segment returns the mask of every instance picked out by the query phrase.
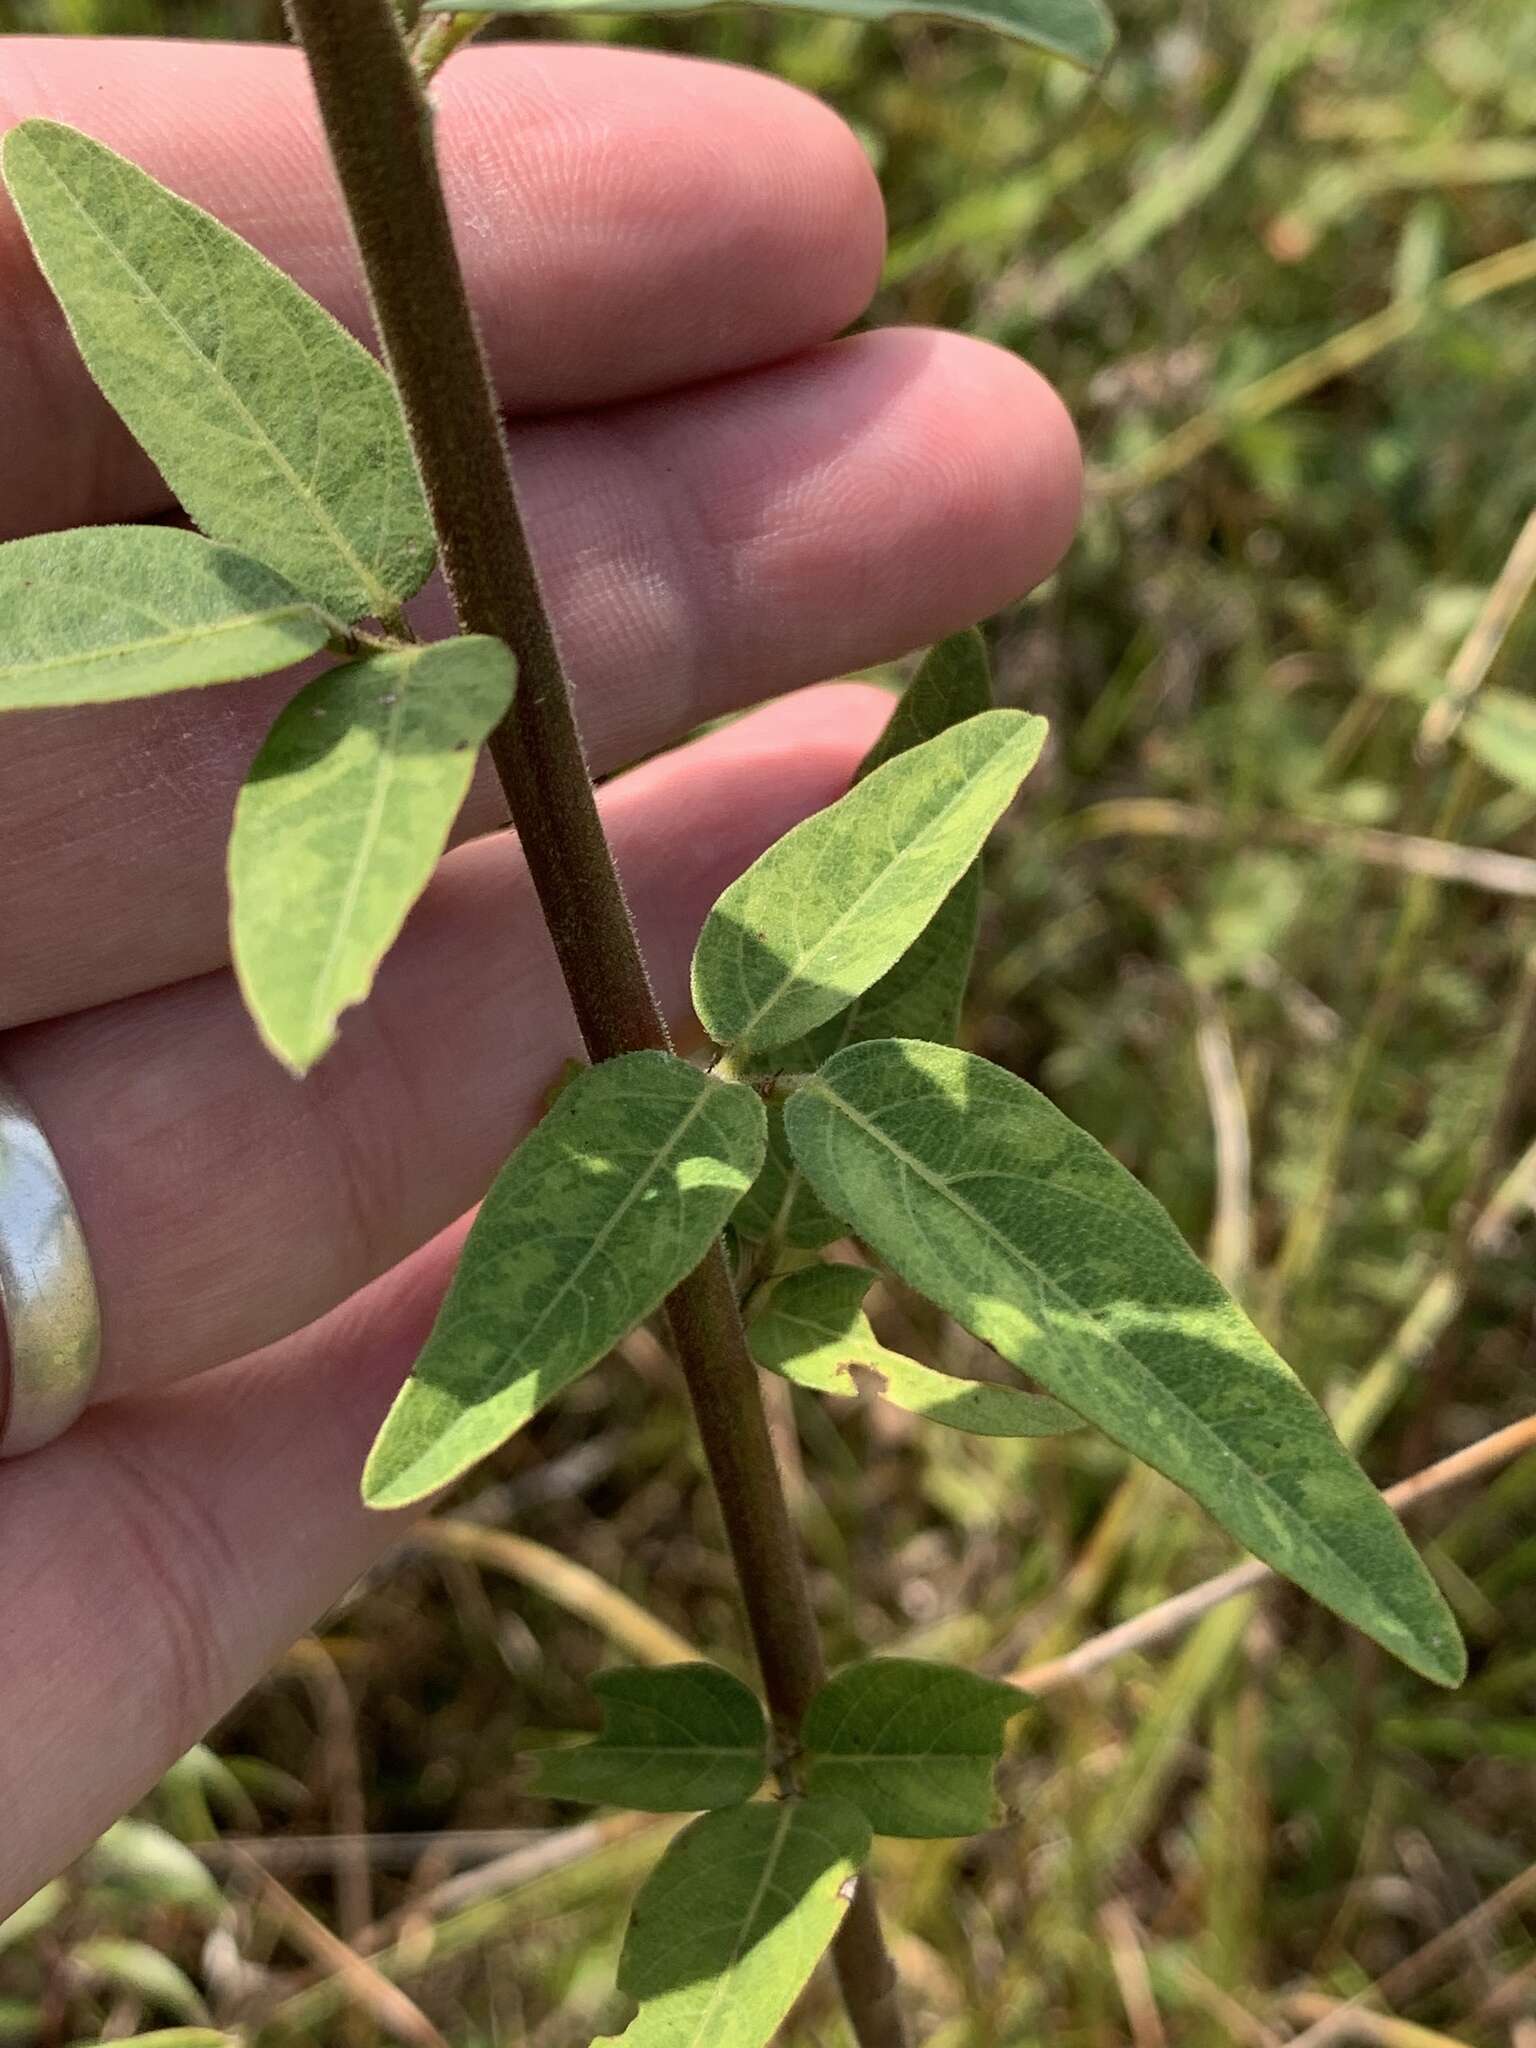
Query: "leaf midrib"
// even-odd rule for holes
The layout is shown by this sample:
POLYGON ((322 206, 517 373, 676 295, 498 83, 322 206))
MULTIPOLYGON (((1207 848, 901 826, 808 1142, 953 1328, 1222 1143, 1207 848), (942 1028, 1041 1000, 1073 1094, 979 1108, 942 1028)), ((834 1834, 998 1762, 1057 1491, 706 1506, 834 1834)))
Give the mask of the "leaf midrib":
MULTIPOLYGON (((947 1199, 1011 1260, 1016 1260, 1037 1277, 1041 1288, 1079 1314, 1087 1314, 1100 1328, 1102 1339, 1130 1362, 1137 1374, 1155 1384, 1203 1442, 1208 1442, 1246 1473, 1292 1529, 1299 1526, 1306 1537, 1314 1534, 1291 1505, 1278 1495, 1258 1467, 1244 1462, 1188 1404, 1118 1337, 1101 1327, 1098 1318, 1076 1301, 1012 1245, 983 1214, 954 1192, 954 1188, 818 1078, 809 1085, 812 1092, 818 1093, 942 1197, 947 1199)), ((1370 1605, 1385 1605, 1414 1642, 1421 1641, 1417 1630, 1332 1545, 1320 1546, 1349 1582, 1365 1594, 1370 1605)))
MULTIPOLYGON (((974 767, 949 801, 892 860, 876 872, 875 878, 820 934, 810 947, 799 954, 792 965, 787 966, 777 986, 736 1034, 733 1043, 739 1046, 750 1045, 755 1028, 783 999, 785 990, 805 978, 809 966, 860 912, 867 901, 912 859, 920 847, 939 832, 956 809, 960 808, 982 770, 974 767)), ((846 1006, 852 1008, 866 991, 853 991, 846 1006)), ((858 788, 867 788, 883 770, 879 770, 858 788)), ((909 756, 898 756, 883 766, 888 767, 909 756)), ((1018 728, 1018 736, 1023 737, 1026 728, 1018 728)))
POLYGON ((700 2014, 687 2048, 698 2048, 707 2041, 707 2027, 729 1990, 732 1978, 738 1969, 746 1942, 769 1890, 794 1820, 795 1810, 793 1803, 785 1802, 751 1901, 740 1922, 733 1948, 725 1965, 717 1975, 715 1988, 706 2007, 700 2014))
MULTIPOLYGON (((183 342, 191 358, 203 364, 207 374, 224 391, 237 414, 244 419, 303 501, 315 522, 342 560, 353 570, 378 611, 385 614, 395 607, 395 597, 358 554, 322 502, 315 498, 290 461, 227 378, 194 341, 183 324, 97 222, 34 137, 27 138, 38 162, 142 298, 183 342)), ((280 278, 282 274, 248 244, 241 245, 257 263, 280 278)), ((203 212, 173 193, 163 193, 173 207, 186 206, 195 214, 203 212)), ((71 328, 75 324, 65 309, 71 328)))
POLYGON ((303 601, 236 615, 220 620, 187 627, 173 627, 164 632, 135 640, 124 640, 0 669, 0 685, 44 675, 52 671, 113 661, 164 647, 192 644, 253 626, 277 624, 288 620, 323 619, 319 608, 303 601))
MULTIPOLYGON (((576 1285, 581 1276, 681 1141, 694 1121, 711 1102, 711 1089, 720 1084, 706 1083, 662 1147, 653 1154, 642 1172, 593 1238, 585 1253, 547 1303, 534 1324, 525 1332, 520 1348, 520 1364, 534 1346, 549 1319, 576 1285)), ((524 1375, 522 1369, 508 1386, 494 1390, 498 1394, 510 1391, 524 1375)))

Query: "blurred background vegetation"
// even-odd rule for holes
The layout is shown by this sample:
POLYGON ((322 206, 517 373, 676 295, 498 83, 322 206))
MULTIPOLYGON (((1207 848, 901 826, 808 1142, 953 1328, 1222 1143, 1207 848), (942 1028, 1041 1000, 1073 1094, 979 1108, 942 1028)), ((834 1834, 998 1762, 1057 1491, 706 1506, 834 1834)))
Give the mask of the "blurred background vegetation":
MULTIPOLYGON (((1518 1420, 1532 1405, 1531 1140, 1536 1121, 1536 754, 1527 705, 1536 493, 1536 7, 1511 0, 1118 0, 1123 48, 1098 83, 975 35, 729 15, 670 25, 533 21, 527 32, 665 44, 773 69, 843 109, 882 169, 894 234, 876 320, 947 322, 1024 351, 1059 384, 1081 424, 1094 476, 1083 538, 1060 576, 994 632, 1005 696, 1052 716, 1054 751, 999 849, 969 1042, 1038 1081, 1155 1189, 1337 1415, 1384 1486, 1518 1420)), ((677 1638, 732 1663, 744 1652, 713 1510, 662 1362, 638 1339, 479 1476, 439 1527, 400 1549, 90 1860, 0 1933, 0 2043, 65 2042, 210 2023, 247 2041, 576 2047, 615 2021, 611 1969, 627 1891, 654 1854, 658 1824, 582 1819, 519 1791, 518 1750, 593 1717, 583 1680, 612 1659, 671 1655, 677 1638)), ((1536 2042, 1536 1455, 1422 1508, 1414 1523, 1474 1646, 1465 1692, 1438 1696, 1292 1595, 1228 1603, 1187 1631, 1048 1686, 1005 1772, 1015 1826, 968 1844, 887 1844, 880 1865, 916 2017, 942 2048, 1368 2041, 1394 2048, 1536 2042)), ((1231 1562, 1225 1543, 1167 1488, 1091 1438, 1008 1445, 797 1400, 777 1415, 833 1657, 873 1647, 955 1655, 1000 1673, 1039 1666, 1231 1562)), ((258 36, 279 31, 269 0, 0 0, 4 28, 258 36)), ((832 2004, 814 1996, 785 2038, 815 2048, 843 2040, 832 2004)), ((909 1305, 886 1299, 885 1333, 899 1343, 909 1305)))

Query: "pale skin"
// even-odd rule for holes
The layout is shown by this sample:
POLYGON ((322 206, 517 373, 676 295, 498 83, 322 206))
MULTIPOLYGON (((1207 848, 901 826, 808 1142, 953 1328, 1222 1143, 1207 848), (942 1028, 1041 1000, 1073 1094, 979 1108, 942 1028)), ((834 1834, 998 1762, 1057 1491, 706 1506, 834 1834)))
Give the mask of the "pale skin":
MULTIPOLYGON (((375 1428, 430 1325, 472 1206, 578 1042, 519 854, 483 777, 439 876, 339 1049, 301 1086, 261 1051, 227 969, 222 857, 235 788, 292 676, 135 705, 0 721, 0 1060, 53 1138, 93 1246, 106 1332, 97 1405, 50 1449, 0 1466, 0 1917, 56 1872, 145 1790, 401 1532, 359 1505, 357 1475, 375 1428)), ((1008 604, 1050 571, 1069 541, 1081 488, 1077 443, 1057 398, 1018 360, 962 338, 908 330, 835 339, 863 311, 878 278, 884 224, 876 185, 854 137, 816 102, 748 73, 636 53, 529 46, 466 53, 441 78, 439 144, 532 539, 570 668, 608 823, 663 1004, 686 1041, 688 956, 708 904, 774 837, 841 792, 890 705, 879 691, 817 680, 895 656, 1008 604), (763 706, 707 740, 678 744, 701 721, 763 706)), ((361 293, 298 61, 285 51, 9 38, 0 57, 0 127, 37 113, 81 125, 247 235, 353 326, 365 327, 361 293)), ((162 487, 91 387, 5 206, 0 207, 0 536, 173 513, 162 487)), ((449 630, 441 595, 417 605, 424 632, 449 630)))

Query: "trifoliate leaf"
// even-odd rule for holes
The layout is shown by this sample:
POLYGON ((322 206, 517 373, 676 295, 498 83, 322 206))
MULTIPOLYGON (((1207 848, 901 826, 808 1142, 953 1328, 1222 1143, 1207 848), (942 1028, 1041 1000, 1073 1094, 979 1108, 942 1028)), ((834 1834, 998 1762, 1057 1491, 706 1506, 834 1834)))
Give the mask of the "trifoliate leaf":
POLYGON ((981 631, 973 628, 945 638, 929 651, 900 697, 889 721, 861 764, 856 779, 861 780, 892 759, 992 707, 990 659, 981 631))

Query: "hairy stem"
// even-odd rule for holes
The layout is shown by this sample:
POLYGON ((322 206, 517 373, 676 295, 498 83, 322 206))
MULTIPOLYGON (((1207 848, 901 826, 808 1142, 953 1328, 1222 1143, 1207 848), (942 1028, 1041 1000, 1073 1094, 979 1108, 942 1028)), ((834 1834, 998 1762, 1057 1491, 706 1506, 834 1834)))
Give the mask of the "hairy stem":
MULTIPOLYGON (((428 109, 390 0, 287 0, 290 19, 305 50, 387 358, 399 388, 461 630, 499 636, 518 657, 519 683, 512 710, 489 742, 585 1042, 593 1060, 669 1045, 599 815, 559 651, 528 547, 438 175, 428 109)), ((668 1317, 735 1561, 768 1703, 782 1740, 791 1747, 824 1671, 818 1632, 729 1271, 718 1247, 668 1301, 668 1317)), ((903 2048, 904 2032, 893 1989, 894 1975, 866 1880, 837 1940, 836 1966, 860 2048, 903 2048)))

